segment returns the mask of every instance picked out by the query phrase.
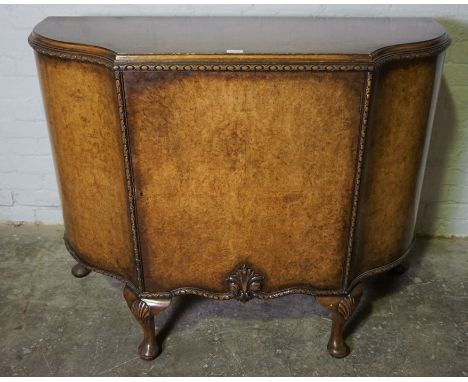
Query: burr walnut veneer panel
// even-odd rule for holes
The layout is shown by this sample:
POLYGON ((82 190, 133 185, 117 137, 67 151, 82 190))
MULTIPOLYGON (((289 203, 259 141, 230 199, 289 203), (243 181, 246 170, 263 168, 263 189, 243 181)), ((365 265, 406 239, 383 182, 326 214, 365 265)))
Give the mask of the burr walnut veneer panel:
POLYGON ((151 291, 169 291, 183 285, 198 287, 221 292, 226 289, 226 269, 234 269, 240 263, 255 264, 255 269, 266 277, 265 285, 270 290, 296 285, 309 284, 316 288, 339 289, 347 243, 360 123, 360 99, 365 87, 365 74, 361 72, 335 73, 166 73, 129 72, 124 75, 128 122, 137 199, 138 222, 146 288, 151 291), (179 272, 184 267, 190 272, 179 272))
POLYGON ((47 115, 50 137, 53 148, 68 241, 76 250, 85 262, 134 282, 136 273, 133 257, 130 226, 127 209, 124 162, 122 154, 122 140, 119 128, 119 117, 113 75, 103 67, 87 63, 65 61, 45 56, 38 55, 38 64, 47 115))
POLYGON ((397 259, 405 252, 412 242, 424 166, 422 166, 424 153, 427 148, 430 135, 430 113, 431 103, 439 81, 440 71, 436 71, 437 65, 442 62, 435 57, 428 59, 389 64, 377 75, 375 87, 375 98, 370 116, 366 166, 363 179, 365 183, 362 194, 356 251, 360 255, 354 256, 357 274, 388 264, 397 259))
POLYGON ((343 339, 343 328, 362 296, 361 279, 399 266, 411 247, 444 53, 450 41, 442 26, 428 19, 366 19, 191 17, 53 18, 40 22, 28 40, 35 50, 63 207, 66 246, 78 262, 72 274, 81 278, 93 270, 117 277, 125 283, 124 298, 145 333, 138 352, 143 359, 154 359, 158 353, 153 316, 167 307, 174 296, 192 294, 220 300, 268 299, 295 293, 314 295, 334 319, 328 349, 333 357, 344 357, 350 352, 343 339))

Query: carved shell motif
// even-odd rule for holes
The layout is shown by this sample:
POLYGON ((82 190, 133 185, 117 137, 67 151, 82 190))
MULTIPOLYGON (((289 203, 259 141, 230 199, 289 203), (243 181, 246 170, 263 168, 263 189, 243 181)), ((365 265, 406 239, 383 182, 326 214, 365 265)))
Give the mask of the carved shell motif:
POLYGON ((261 290, 264 278, 260 275, 256 273, 251 269, 246 266, 246 264, 242 264, 240 268, 228 277, 226 281, 228 282, 229 287, 230 291, 234 298, 244 303, 255 297, 255 292, 259 291, 261 290))
POLYGON ((356 306, 356 300, 353 296, 349 295, 345 297, 339 302, 337 309, 339 313, 343 318, 345 320, 347 320, 352 314, 353 313, 356 306))
POLYGON ((137 299, 139 300, 135 300, 131 307, 131 310, 135 317, 140 321, 144 321, 150 318, 151 313, 150 308, 144 301, 137 299))

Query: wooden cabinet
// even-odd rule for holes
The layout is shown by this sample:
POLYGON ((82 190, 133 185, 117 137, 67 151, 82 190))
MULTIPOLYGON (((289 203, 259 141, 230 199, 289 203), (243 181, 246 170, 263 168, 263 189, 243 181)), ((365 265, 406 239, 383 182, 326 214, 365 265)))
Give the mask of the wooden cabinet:
POLYGON ((79 263, 72 272, 81 277, 93 270, 116 277, 125 282, 124 297, 146 333, 139 352, 143 359, 153 359, 157 354, 153 316, 168 305, 172 296, 192 294, 220 300, 236 299, 245 302, 253 298, 268 299, 295 293, 311 294, 333 313, 333 327, 328 349, 337 358, 349 353, 341 332, 363 292, 358 281, 401 264, 412 245, 419 197, 444 53, 450 41, 443 28, 433 21, 418 19, 362 19, 195 17, 50 17, 38 24, 28 40, 35 50, 62 200, 66 246, 79 263))

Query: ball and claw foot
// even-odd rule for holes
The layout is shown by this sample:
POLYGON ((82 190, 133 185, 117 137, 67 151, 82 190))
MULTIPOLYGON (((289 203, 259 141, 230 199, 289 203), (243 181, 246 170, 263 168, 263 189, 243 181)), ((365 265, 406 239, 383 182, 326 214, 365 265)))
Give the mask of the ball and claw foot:
POLYGON ((71 272, 73 276, 78 278, 82 278, 88 275, 88 274, 92 271, 80 263, 76 263, 72 268, 71 272))
POLYGON ((146 360, 152 360, 156 358, 160 352, 156 339, 154 316, 168 307, 170 303, 171 299, 157 300, 142 300, 127 286, 124 287, 123 294, 129 308, 134 316, 140 324, 143 330, 143 339, 138 348, 138 352, 141 359, 146 360))
POLYGON ((362 296, 363 291, 362 286, 358 285, 348 295, 342 296, 330 296, 318 297, 317 299, 319 303, 330 311, 332 315, 332 324, 331 333, 327 348, 330 355, 335 358, 341 358, 345 357, 349 354, 350 350, 346 344, 343 337, 343 330, 345 325, 354 312, 362 296))

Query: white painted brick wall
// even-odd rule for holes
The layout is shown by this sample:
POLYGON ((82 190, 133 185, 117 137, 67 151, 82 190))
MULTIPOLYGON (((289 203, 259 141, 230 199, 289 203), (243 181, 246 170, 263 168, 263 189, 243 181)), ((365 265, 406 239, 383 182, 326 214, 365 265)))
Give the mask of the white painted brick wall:
POLYGON ((433 141, 429 155, 427 175, 424 186, 418 228, 421 233, 439 235, 468 235, 468 139, 468 6, 464 5, 239 5, 158 5, 29 5, 1 5, 0 10, 0 85, 2 90, 0 94, 0 221, 56 223, 62 223, 60 204, 33 54, 27 42, 27 38, 34 25, 47 16, 120 15, 237 15, 322 16, 429 17, 436 18, 446 25, 454 41, 446 57, 446 64, 439 105, 435 120, 433 141))

